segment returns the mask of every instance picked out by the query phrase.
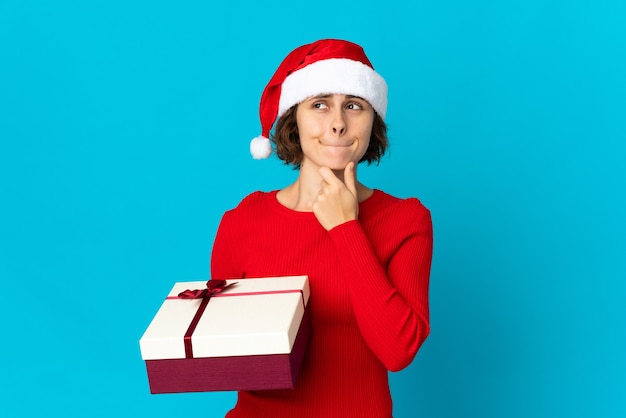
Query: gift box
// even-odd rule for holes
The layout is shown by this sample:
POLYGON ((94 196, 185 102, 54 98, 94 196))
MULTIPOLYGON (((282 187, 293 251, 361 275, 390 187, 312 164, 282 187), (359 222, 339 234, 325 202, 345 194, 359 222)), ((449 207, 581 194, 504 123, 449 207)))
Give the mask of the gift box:
POLYGON ((288 277, 250 278, 222 281, 176 283, 140 339, 141 355, 146 364, 151 393, 163 393, 244 390, 285 389, 294 387, 307 344, 311 326, 310 311, 307 307, 309 296, 308 276, 290 276, 288 277))

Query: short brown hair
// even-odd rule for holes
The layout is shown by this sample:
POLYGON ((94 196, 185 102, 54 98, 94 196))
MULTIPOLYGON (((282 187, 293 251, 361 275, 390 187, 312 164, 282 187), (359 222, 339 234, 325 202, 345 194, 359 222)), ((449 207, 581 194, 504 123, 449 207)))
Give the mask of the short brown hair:
MULTIPOLYGON (((297 104, 285 112, 278 120, 276 124, 275 132, 271 137, 272 142, 274 142, 277 156, 287 164, 293 164, 296 169, 300 167, 303 157, 300 141, 297 123, 296 114, 297 104)), ((384 154, 388 146, 387 129, 386 125, 382 118, 374 111, 374 118, 370 142, 367 150, 359 162, 367 161, 368 165, 375 161, 377 165, 384 154)))

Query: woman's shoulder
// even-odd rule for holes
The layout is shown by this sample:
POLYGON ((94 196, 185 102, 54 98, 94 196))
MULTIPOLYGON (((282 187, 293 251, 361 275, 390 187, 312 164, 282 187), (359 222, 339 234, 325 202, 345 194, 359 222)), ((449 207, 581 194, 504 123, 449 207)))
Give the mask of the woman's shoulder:
POLYGON ((390 234, 395 234, 402 235, 417 231, 421 233, 429 233, 432 229, 432 221, 430 211, 418 198, 414 197, 402 198, 389 194, 378 189, 375 189, 371 197, 362 203, 360 207, 359 217, 366 228, 384 229, 390 234))
POLYGON ((248 195, 243 198, 236 208, 242 208, 253 207, 259 205, 265 205, 270 202, 270 199, 274 198, 276 194, 276 191, 272 191, 268 192, 264 191, 254 191, 248 195))
POLYGON ((373 214, 383 214, 387 216, 391 214, 404 214, 409 217, 420 217, 431 213, 429 209, 416 197, 401 198, 390 194, 378 189, 374 189, 374 191, 370 198, 363 202, 361 209, 373 214))
POLYGON ((230 209, 227 213, 233 215, 244 215, 260 211, 260 210, 267 211, 275 200, 276 190, 267 192, 263 191, 254 191, 243 198, 234 208, 230 209))

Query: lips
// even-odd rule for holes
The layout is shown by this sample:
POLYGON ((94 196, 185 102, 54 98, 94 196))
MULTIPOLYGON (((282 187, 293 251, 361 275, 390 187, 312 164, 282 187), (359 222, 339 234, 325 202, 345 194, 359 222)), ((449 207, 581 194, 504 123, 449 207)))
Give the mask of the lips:
POLYGON ((340 143, 324 142, 320 140, 319 143, 324 146, 332 147, 347 148, 352 146, 355 142, 356 141, 353 141, 349 143, 340 143))

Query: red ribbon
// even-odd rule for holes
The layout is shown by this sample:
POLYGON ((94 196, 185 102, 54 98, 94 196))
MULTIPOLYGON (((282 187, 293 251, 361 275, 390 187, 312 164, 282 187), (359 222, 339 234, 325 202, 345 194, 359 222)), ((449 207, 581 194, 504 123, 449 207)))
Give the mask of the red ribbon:
POLYGON ((184 336, 184 342, 186 358, 193 358, 193 351, 191 338, 209 302, 212 296, 223 291, 228 288, 238 283, 236 282, 227 284, 226 280, 218 280, 212 279, 207 281, 206 288, 202 289, 190 290, 188 289, 178 294, 178 299, 203 299, 184 336))

